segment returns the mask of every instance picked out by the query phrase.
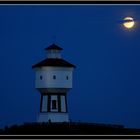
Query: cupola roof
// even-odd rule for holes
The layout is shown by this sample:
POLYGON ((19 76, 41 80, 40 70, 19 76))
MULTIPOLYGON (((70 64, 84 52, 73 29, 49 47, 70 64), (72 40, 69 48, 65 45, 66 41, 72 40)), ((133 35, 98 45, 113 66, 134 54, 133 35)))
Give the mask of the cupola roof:
POLYGON ((75 69, 76 66, 70 63, 65 60, 61 59, 55 59, 49 58, 48 60, 48 58, 32 66, 32 68, 43 67, 49 66, 58 67, 74 67, 75 69))
POLYGON ((47 50, 64 50, 62 48, 57 45, 53 43, 53 44, 46 48, 44 49, 47 50))

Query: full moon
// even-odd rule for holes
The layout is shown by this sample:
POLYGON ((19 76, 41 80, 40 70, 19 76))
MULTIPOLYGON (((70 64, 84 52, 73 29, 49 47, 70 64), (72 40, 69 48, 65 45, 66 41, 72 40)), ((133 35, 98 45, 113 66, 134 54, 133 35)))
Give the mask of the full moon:
POLYGON ((135 23, 133 18, 131 17, 126 17, 122 20, 124 20, 124 24, 123 22, 124 27, 129 29, 133 28, 135 23))

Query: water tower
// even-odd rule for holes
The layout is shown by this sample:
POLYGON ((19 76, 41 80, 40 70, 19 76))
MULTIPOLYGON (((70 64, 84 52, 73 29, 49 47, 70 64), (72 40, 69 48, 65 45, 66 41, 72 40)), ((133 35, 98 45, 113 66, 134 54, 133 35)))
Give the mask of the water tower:
POLYGON ((36 89, 40 92, 41 96, 40 103, 40 110, 38 118, 38 122, 49 122, 47 121, 56 122, 68 122, 69 120, 68 110, 67 101, 67 95, 68 91, 72 88, 72 77, 73 71, 75 67, 74 65, 61 58, 61 52, 63 49, 57 45, 55 44, 53 44, 51 45, 45 49, 47 54, 47 58, 40 62, 32 66, 32 67, 35 71, 35 85, 36 89))

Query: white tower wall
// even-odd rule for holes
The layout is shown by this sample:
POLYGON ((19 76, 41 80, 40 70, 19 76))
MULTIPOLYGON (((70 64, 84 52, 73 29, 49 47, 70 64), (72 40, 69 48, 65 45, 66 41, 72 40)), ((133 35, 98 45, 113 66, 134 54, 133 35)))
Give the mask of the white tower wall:
POLYGON ((74 65, 62 59, 61 58, 61 53, 60 53, 63 49, 58 46, 54 44, 52 44, 52 45, 45 49, 47 53, 47 59, 44 60, 32 66, 32 67, 35 71, 35 88, 39 91, 41 95, 40 106, 40 111, 38 117, 38 122, 48 122, 49 120, 52 122, 68 122, 69 120, 68 110, 67 103, 67 93, 72 87, 72 74, 75 67, 74 65))
POLYGON ((55 96, 55 94, 53 95, 49 94, 51 95, 42 95, 41 104, 42 105, 41 108, 38 118, 38 122, 48 122, 50 120, 52 122, 68 122, 69 120, 67 108, 66 94, 62 94, 60 95, 56 94, 55 96), (56 102, 55 103, 55 104, 52 103, 56 102))
POLYGON ((66 108, 65 104, 66 104, 65 96, 61 96, 61 110, 62 112, 66 112, 66 108))
POLYGON ((69 88, 67 89, 72 88, 72 74, 73 68, 57 67, 45 67, 41 68, 36 68, 36 72, 35 87, 38 88, 69 88))
POLYGON ((51 122, 69 122, 69 117, 68 113, 56 113, 52 112, 54 113, 40 113, 37 120, 39 121, 37 122, 49 122, 47 121, 51 120, 51 122))
POLYGON ((61 58, 61 55, 59 50, 50 50, 48 51, 47 52, 47 57, 50 58, 61 58))
POLYGON ((47 112, 47 107, 48 99, 47 101, 48 97, 49 96, 43 96, 42 103, 42 110, 40 111, 45 112, 47 112))

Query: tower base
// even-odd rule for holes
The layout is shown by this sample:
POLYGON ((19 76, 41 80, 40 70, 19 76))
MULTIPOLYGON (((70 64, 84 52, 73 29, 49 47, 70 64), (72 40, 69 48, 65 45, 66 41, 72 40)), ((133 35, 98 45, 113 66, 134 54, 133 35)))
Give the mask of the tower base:
POLYGON ((50 122, 48 121, 53 122, 69 122, 69 118, 68 113, 40 113, 38 117, 38 120, 36 121, 41 122, 50 122))

